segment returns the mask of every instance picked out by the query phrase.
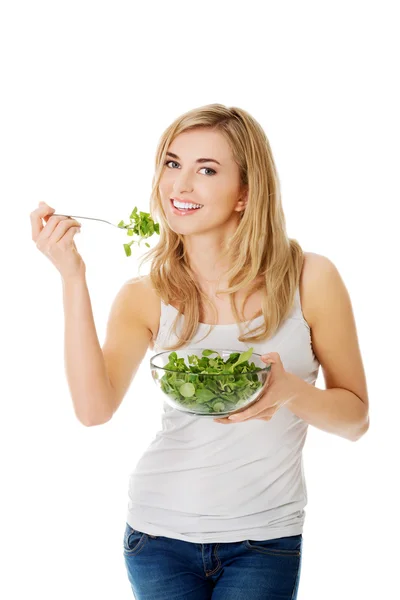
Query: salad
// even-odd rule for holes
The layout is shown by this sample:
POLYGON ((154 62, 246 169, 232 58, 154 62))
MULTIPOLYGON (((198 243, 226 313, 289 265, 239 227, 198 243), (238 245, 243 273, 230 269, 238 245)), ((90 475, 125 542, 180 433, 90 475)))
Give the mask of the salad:
POLYGON ((211 413, 230 412, 247 403, 250 398, 255 395, 263 384, 257 372, 266 369, 257 366, 249 360, 253 353, 253 347, 242 353, 238 352, 231 353, 225 362, 217 351, 207 349, 202 351, 202 358, 194 354, 188 357, 189 365, 185 364, 185 358, 178 358, 177 353, 173 352, 168 355, 169 361, 162 369, 168 370, 160 380, 161 390, 181 406, 203 413, 211 413))
MULTIPOLYGON (((150 237, 155 233, 160 234, 159 227, 159 223, 155 223, 149 213, 140 211, 135 207, 130 216, 130 223, 126 223, 122 220, 118 223, 118 227, 123 228, 127 225, 131 226, 134 220, 135 224, 133 228, 127 230, 127 236, 139 235, 139 240, 133 240, 130 242, 123 245, 127 257, 131 256, 131 246, 136 241, 140 248, 140 243, 145 239, 150 237)), ((150 245, 145 241, 145 246, 150 247, 150 245)))

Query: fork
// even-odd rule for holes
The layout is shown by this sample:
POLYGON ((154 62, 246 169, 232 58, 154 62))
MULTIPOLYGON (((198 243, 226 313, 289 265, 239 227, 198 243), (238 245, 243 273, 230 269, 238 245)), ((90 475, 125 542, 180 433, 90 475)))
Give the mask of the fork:
POLYGON ((119 226, 105 220, 96 218, 78 216, 70 215, 66 215, 57 213, 53 213, 52 217, 53 216, 63 216, 68 218, 83 219, 87 219, 94 220, 102 222, 104 222, 120 229, 134 229, 136 225, 127 225, 119 226))

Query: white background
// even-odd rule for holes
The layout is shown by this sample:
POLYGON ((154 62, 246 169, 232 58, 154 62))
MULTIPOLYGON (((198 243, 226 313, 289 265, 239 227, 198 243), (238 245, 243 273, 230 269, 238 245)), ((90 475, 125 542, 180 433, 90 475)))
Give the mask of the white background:
MULTIPOLYGON (((327 256, 336 264, 350 293, 369 389, 371 426, 365 437, 354 443, 310 426, 303 456, 308 492, 299 600, 341 600, 393 598, 398 588, 398 444, 399 394, 397 381, 399 352, 398 242, 399 162, 398 21, 395 17, 396 2, 187 2, 3 1, 0 12, 1 92, 0 130, 1 198, 1 426, 0 595, 8 600, 34 597, 43 600, 133 598, 122 558, 129 474, 160 426, 161 405, 149 372, 149 352, 114 419, 101 427, 85 428, 75 418, 64 369, 62 288, 60 275, 31 239, 30 214, 42 199, 60 212, 126 222, 134 206, 148 212, 155 148, 162 131, 183 111, 213 102, 242 107, 260 122, 269 138, 280 177, 288 235, 298 240, 304 249, 327 256)), ((105 224, 81 220, 83 232, 74 239, 85 261, 98 337, 102 345, 111 302, 124 282, 138 274, 138 258, 144 250, 134 247, 132 258, 126 258, 122 243, 130 241, 124 232, 105 224)), ((322 373, 315 385, 325 388, 322 373)))

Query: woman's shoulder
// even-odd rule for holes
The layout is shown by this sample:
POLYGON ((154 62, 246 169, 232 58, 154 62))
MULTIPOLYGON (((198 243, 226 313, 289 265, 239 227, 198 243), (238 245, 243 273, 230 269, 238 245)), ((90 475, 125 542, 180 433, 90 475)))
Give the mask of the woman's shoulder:
POLYGON ((146 275, 142 276, 138 276, 128 281, 132 284, 132 293, 134 293, 140 297, 140 302, 146 325, 152 333, 152 339, 154 340, 157 336, 161 313, 161 306, 160 299, 152 284, 150 275, 146 275))
POLYGON ((322 274, 328 270, 336 267, 329 258, 320 254, 312 252, 304 252, 304 259, 299 286, 300 300, 303 314, 311 329, 314 323, 316 307, 318 307, 319 284, 322 274))

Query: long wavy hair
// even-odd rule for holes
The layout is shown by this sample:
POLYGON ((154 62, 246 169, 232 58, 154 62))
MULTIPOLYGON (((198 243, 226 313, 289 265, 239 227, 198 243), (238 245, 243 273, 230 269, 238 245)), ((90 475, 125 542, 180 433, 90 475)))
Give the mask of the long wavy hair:
POLYGON ((160 222, 160 236, 157 245, 146 253, 140 262, 140 267, 151 259, 150 279, 153 288, 165 304, 179 305, 172 331, 178 338, 178 343, 165 347, 166 350, 177 350, 190 342, 195 335, 203 314, 203 302, 209 304, 215 315, 215 320, 206 336, 213 330, 217 320, 216 308, 197 283, 191 269, 185 247, 184 236, 170 229, 163 209, 159 192, 159 184, 170 143, 182 132, 200 128, 205 128, 222 133, 230 144, 234 159, 239 168, 241 184, 248 188, 248 200, 234 234, 222 249, 230 269, 224 274, 229 284, 228 289, 217 289, 217 294, 228 294, 232 310, 241 332, 237 340, 247 343, 263 341, 272 337, 291 311, 299 281, 304 258, 303 250, 297 240, 288 238, 284 213, 282 207, 278 175, 269 142, 260 124, 245 110, 220 104, 211 104, 191 110, 180 116, 164 131, 158 143, 150 202, 150 213, 154 221, 160 222), (261 326, 244 333, 241 326, 244 319, 236 307, 235 296, 243 288, 247 289, 243 305, 253 293, 262 290, 262 309, 253 318, 263 314, 264 318, 261 326), (181 333, 177 329, 181 315, 184 319, 181 333))

